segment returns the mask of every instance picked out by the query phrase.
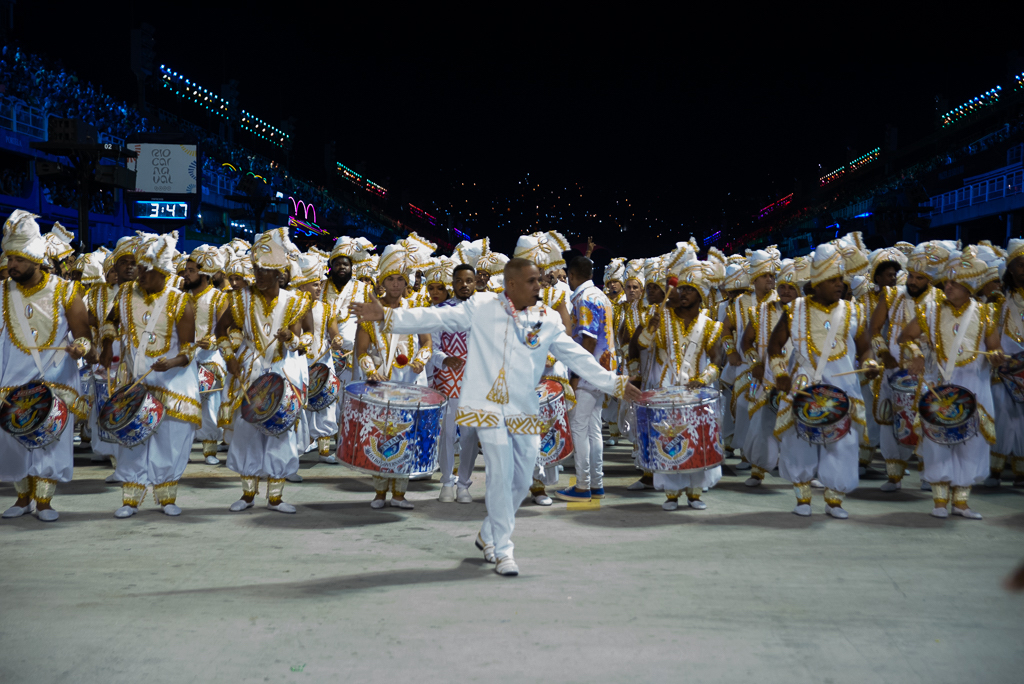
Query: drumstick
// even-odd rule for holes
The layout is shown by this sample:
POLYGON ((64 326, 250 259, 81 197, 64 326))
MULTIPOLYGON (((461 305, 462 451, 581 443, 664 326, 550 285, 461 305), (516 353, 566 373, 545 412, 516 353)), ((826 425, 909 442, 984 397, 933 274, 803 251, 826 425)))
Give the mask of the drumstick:
POLYGON ((877 368, 865 368, 834 374, 833 377, 838 377, 853 374, 864 373, 879 370, 881 370, 877 368))
POLYGON ((153 369, 151 367, 148 371, 134 381, 127 391, 129 391, 142 382, 143 379, 151 373, 153 369))
POLYGON ((202 390, 201 389, 200 394, 204 394, 216 392, 221 392, 223 388, 215 388, 217 389, 202 390))
POLYGON ((67 351, 70 348, 65 346, 63 347, 34 347, 32 348, 40 351, 45 350, 67 351))
POLYGON ((991 355, 999 353, 1004 353, 1006 352, 988 351, 974 349, 976 350, 964 350, 965 352, 972 353, 987 355, 991 355))

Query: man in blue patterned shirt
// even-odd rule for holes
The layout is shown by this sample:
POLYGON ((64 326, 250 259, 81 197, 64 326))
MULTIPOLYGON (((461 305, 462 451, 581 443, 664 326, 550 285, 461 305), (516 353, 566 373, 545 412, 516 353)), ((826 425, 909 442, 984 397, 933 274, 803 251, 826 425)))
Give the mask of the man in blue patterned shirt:
MULTIPOLYGON (((576 485, 556 492, 557 498, 568 501, 589 501, 593 498, 603 498, 603 443, 601 431, 601 416, 604 393, 585 380, 575 377, 571 381, 576 392, 577 404, 570 417, 570 422, 575 448, 576 485)), ((571 334, 574 340, 583 346, 606 369, 615 370, 615 353, 613 323, 613 308, 609 299, 592 281, 593 262, 587 257, 577 257, 570 262, 568 270, 569 285, 573 290, 571 298, 573 329, 571 334)))

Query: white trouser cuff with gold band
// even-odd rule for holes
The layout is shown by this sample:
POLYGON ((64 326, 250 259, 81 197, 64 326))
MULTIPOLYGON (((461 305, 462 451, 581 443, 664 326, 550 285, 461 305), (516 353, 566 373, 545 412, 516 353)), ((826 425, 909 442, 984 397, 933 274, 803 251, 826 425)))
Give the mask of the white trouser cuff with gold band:
POLYGON ((530 493, 535 496, 537 495, 544 494, 546 491, 544 483, 541 480, 534 478, 531 485, 530 489, 530 493))
POLYGON ((144 500, 147 492, 146 486, 138 483, 129 483, 127 482, 122 484, 122 500, 123 504, 131 507, 138 508, 144 500))
POLYGON ((243 495, 249 497, 255 497, 258 493, 259 481, 259 477, 255 476, 240 476, 243 488, 243 495))
POLYGON ((268 503, 272 505, 276 505, 281 503, 283 498, 283 492, 285 480, 284 478, 268 478, 267 493, 268 503))
POLYGON ((217 440, 203 440, 202 445, 203 453, 204 457, 216 456, 217 452, 218 442, 217 440))
POLYGON ((676 501, 681 496, 682 492, 681 490, 670 490, 666 489, 664 492, 666 496, 667 500, 676 501))
POLYGON ((933 482, 928 484, 930 484, 932 488, 933 500, 937 507, 944 507, 949 503, 950 493, 950 484, 947 482, 933 482))
POLYGON ((33 477, 33 498, 37 503, 44 504, 48 504, 52 498, 56 490, 57 482, 56 480, 38 477, 33 477))
POLYGON ((997 477, 1000 475, 1005 467, 1007 457, 1006 455, 997 453, 993 451, 990 451, 990 470, 992 474, 997 477))
POLYGON ((968 508, 968 501, 971 490, 971 486, 954 486, 952 489, 952 495, 953 505, 958 508, 968 508))
POLYGON ((829 488, 825 488, 824 493, 824 499, 827 505, 831 507, 841 507, 845 493, 829 488))
POLYGON ((163 506, 175 503, 177 490, 178 481, 172 481, 153 486, 154 497, 159 505, 163 506))
POLYGON ((699 500, 702 492, 702 487, 688 487, 685 490, 688 501, 692 501, 699 500))
POLYGON ((331 450, 330 443, 331 439, 329 436, 317 437, 318 452, 320 456, 327 456, 331 454, 331 450))
POLYGON ((794 483, 794 488, 798 504, 810 504, 812 499, 811 487, 810 482, 804 482, 800 483, 794 483))
POLYGON ((873 447, 860 446, 859 449, 859 464, 862 466, 868 466, 873 459, 874 451, 873 447))
POLYGON ((766 476, 767 472, 764 468, 751 464, 751 477, 759 480, 763 480, 766 476))
POLYGON ((886 474, 891 482, 900 482, 905 472, 907 464, 906 461, 898 459, 888 459, 885 461, 886 465, 886 474))
POLYGON ((33 482, 32 484, 33 476, 26 476, 26 477, 14 483, 15 490, 19 498, 24 498, 29 496, 32 494, 33 482))

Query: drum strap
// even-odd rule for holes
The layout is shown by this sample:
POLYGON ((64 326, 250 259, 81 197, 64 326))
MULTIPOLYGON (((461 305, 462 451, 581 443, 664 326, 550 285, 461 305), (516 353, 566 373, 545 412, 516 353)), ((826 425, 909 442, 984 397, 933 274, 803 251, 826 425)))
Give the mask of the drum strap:
MULTIPOLYGON (((947 360, 941 371, 944 381, 948 383, 956 367, 957 352, 961 347, 966 337, 970 324, 977 312, 978 307, 978 303, 972 300, 963 322, 960 326, 959 331, 956 336, 952 348, 947 351, 947 360)), ((941 331, 936 330, 936 335, 940 335, 941 331)))
MULTIPOLYGON (((164 293, 154 305, 150 318, 143 333, 139 338, 139 344, 135 351, 134 361, 132 372, 137 376, 141 371, 141 366, 144 361, 147 348, 149 344, 149 339, 162 315, 167 316, 166 305, 170 292, 170 288, 167 288, 164 293)), ((131 297, 131 291, 127 295, 127 306, 132 306, 131 297)), ((173 325, 172 319, 168 315, 168 325, 173 325)))
MULTIPOLYGON (((20 329, 22 338, 27 345, 29 343, 36 344, 31 333, 30 327, 24 313, 25 307, 23 299, 16 283, 12 282, 10 286, 10 292, 16 319, 20 329)), ((34 347, 29 347, 30 353, 42 379, 45 374, 45 368, 38 350, 34 347)), ((58 321, 52 322, 56 326, 58 321)))
MULTIPOLYGON (((283 290, 279 294, 273 314, 271 326, 271 336, 276 335, 277 331, 281 329, 288 301, 283 290)), ((267 344, 265 353, 261 360, 264 367, 271 368, 278 341, 272 336, 267 344)), ((258 323, 254 320, 251 324, 255 327, 258 323)), ((257 334, 255 330, 253 334, 257 334)))
MULTIPOLYGON (((824 347, 820 350, 820 354, 815 369, 814 382, 816 384, 820 382, 829 358, 830 353, 839 330, 844 311, 844 306, 849 306, 850 303, 837 305, 831 315, 829 328, 824 347)), ((811 332, 809 329, 806 333, 810 339, 811 332)))

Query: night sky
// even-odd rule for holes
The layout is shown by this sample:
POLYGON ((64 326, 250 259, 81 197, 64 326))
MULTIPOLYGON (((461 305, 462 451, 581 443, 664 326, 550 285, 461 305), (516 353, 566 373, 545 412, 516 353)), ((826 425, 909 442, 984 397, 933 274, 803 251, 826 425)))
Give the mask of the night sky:
MULTIPOLYGON (((272 124, 297 117, 292 173, 321 182, 324 177, 324 142, 335 140, 338 161, 365 169, 366 175, 432 212, 465 202, 460 183, 478 183, 473 206, 504 201, 526 175, 547 189, 582 185, 586 204, 603 207, 611 197, 626 199, 645 217, 634 219, 634 233, 622 234, 609 222, 585 227, 598 241, 627 256, 640 256, 693 234, 703 236, 725 213, 747 214, 794 190, 795 183, 816 177, 881 144, 886 124, 897 126, 901 146, 933 131, 937 94, 946 97, 951 108, 1007 79, 1021 41, 976 35, 967 43, 934 45, 923 31, 927 17, 890 21, 891 37, 883 37, 870 24, 840 36, 830 27, 775 32, 766 19, 763 34, 724 29, 720 22, 680 25, 678 18, 643 16, 635 20, 608 15, 595 25, 518 10, 511 19, 492 14, 404 17, 393 11, 361 16, 340 5, 324 13, 324 3, 285 3, 271 12, 255 2, 224 10, 223 3, 114 2, 66 7, 55 21, 55 2, 19 2, 15 7, 15 36, 24 48, 55 58, 114 95, 135 103, 137 89, 130 67, 130 28, 145 20, 156 28, 157 60, 216 92, 229 78, 239 79, 242 106, 272 124), (653 216, 657 230, 645 228, 653 216)), ((497 231, 482 219, 476 233, 497 231)))

